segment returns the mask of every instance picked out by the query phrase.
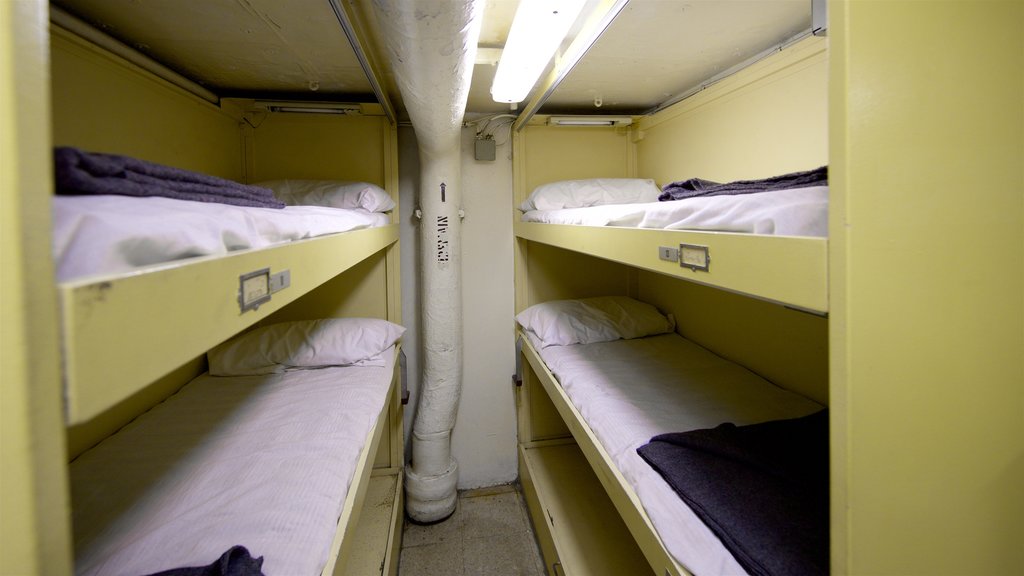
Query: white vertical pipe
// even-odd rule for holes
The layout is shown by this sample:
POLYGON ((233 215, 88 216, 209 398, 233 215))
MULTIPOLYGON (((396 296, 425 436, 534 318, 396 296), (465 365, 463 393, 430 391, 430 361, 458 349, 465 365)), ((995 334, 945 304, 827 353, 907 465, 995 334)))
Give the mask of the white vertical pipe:
POLYGON ((475 0, 376 0, 374 5, 385 36, 394 75, 415 130, 420 148, 421 172, 420 192, 421 226, 421 271, 423 346, 423 370, 418 407, 412 434, 412 462, 406 476, 406 511, 414 521, 435 522, 449 517, 455 509, 458 466, 451 454, 450 442, 461 391, 462 356, 461 269, 461 127, 466 105, 480 27, 482 3, 475 0))

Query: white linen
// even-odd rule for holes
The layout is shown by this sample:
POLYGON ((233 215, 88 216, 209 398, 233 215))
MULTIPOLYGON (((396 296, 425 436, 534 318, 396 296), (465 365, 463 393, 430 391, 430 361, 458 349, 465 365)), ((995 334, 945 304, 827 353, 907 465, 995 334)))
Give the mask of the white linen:
POLYGON ((635 452, 657 434, 707 428, 726 422, 743 425, 810 414, 824 408, 815 402, 776 386, 738 365, 727 361, 674 333, 644 338, 582 345, 548 347, 540 351, 541 356, 623 475, 636 492, 668 551, 679 563, 698 576, 717 574, 745 574, 744 570, 720 541, 649 464, 635 452))
POLYGON ((262 326, 239 335, 207 351, 209 374, 217 376, 236 376, 281 373, 291 368, 316 368, 332 366, 385 366, 390 359, 384 356, 392 353, 392 348, 405 331, 404 327, 383 319, 371 318, 328 318, 275 323, 262 326))
POLYGON ((820 186, 740 195, 701 197, 673 201, 610 205, 542 211, 531 211, 523 213, 522 220, 528 222, 598 226, 614 226, 663 229, 719 231, 777 235, 826 237, 828 229, 828 186, 820 186))
POLYGON ((392 210, 396 205, 394 201, 384 189, 372 183, 328 180, 313 180, 287 179, 259 182, 253 185, 271 189, 276 198, 289 206, 319 206, 349 209, 363 209, 370 212, 386 212, 392 210))
POLYGON ((391 218, 387 214, 309 206, 297 206, 280 209, 244 207, 212 203, 194 202, 162 197, 97 196, 57 196, 53 198, 53 251, 58 282, 92 275, 123 273, 154 264, 198 256, 222 255, 235 250, 266 247, 274 244, 358 229, 387 225, 391 218))
POLYGON ((567 345, 609 341, 625 338, 635 338, 675 331, 675 323, 671 316, 665 316, 652 305, 624 296, 604 296, 580 299, 552 300, 532 305, 518 314, 516 320, 528 334, 536 337, 540 347, 555 345, 567 345))
POLYGON ((661 191, 652 179, 624 178, 598 178, 594 179, 556 181, 538 186, 520 206, 522 211, 586 207, 609 204, 619 204, 657 201, 661 191))
POLYGON ((254 557, 264 556, 263 571, 268 574, 319 575, 327 560, 340 514, 365 439, 385 404, 394 365, 393 352, 386 367, 349 367, 291 371, 283 374, 234 377, 199 376, 182 390, 70 463, 76 574, 141 575, 178 567, 208 565, 234 545, 244 545, 254 557))

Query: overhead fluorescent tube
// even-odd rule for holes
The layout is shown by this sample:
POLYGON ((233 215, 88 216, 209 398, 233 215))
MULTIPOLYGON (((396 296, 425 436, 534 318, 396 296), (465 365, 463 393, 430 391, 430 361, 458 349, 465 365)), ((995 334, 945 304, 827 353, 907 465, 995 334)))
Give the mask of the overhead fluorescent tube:
POLYGON ((516 103, 525 100, 582 10, 585 0, 520 0, 507 40, 502 53, 491 89, 492 99, 497 102, 516 103))
POLYGON ((268 107, 268 109, 273 112, 299 113, 320 114, 341 114, 341 115, 353 113, 355 112, 353 110, 315 107, 300 107, 278 106, 268 107))
POLYGON ((360 114, 362 109, 361 104, 345 103, 319 102, 305 102, 297 101, 293 102, 283 101, 256 101, 255 106, 259 108, 264 108, 272 112, 300 113, 317 114, 360 114))
POLYGON ((632 118, 628 116, 573 116, 569 117, 563 116, 553 116, 548 118, 547 125, 562 126, 628 126, 632 124, 632 118))

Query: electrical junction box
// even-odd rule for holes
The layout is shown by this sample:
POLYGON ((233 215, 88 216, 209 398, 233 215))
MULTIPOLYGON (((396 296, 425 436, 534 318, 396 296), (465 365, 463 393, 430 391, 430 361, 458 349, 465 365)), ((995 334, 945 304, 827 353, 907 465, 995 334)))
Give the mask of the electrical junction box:
POLYGON ((475 140, 475 159, 478 161, 494 161, 496 158, 496 141, 492 138, 479 138, 475 140))

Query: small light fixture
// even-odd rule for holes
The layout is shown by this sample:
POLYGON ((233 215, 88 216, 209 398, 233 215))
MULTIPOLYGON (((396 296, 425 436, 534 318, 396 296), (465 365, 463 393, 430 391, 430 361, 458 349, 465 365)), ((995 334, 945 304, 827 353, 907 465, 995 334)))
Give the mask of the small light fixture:
POLYGON ((633 121, 631 117, 627 116, 552 116, 547 119, 547 124, 553 126, 578 126, 607 127, 614 126, 618 127, 631 125, 633 121))
POLYGON ((492 99, 497 102, 516 103, 525 100, 583 8, 586 0, 520 0, 507 40, 502 53, 491 89, 492 99))
POLYGON ((319 114, 352 115, 361 113, 362 107, 360 104, 350 103, 285 101, 256 101, 254 106, 273 112, 319 114))

